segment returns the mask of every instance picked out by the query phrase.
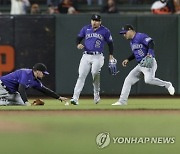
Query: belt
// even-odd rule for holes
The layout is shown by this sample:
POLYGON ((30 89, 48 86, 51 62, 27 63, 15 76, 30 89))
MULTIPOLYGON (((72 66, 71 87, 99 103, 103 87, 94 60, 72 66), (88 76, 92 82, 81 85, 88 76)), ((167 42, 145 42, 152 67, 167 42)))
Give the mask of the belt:
POLYGON ((96 51, 87 52, 89 51, 84 51, 84 54, 94 55, 98 55, 103 53, 96 51))

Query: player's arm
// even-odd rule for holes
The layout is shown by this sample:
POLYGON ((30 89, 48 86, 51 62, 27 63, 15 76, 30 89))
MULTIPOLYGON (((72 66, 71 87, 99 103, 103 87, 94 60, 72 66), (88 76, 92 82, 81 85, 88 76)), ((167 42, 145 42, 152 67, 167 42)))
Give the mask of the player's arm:
POLYGON ((135 59, 135 57, 133 53, 132 55, 130 55, 127 59, 123 60, 122 65, 124 67, 126 67, 128 63, 128 62, 134 59, 135 59))
POLYGON ((152 39, 148 44, 148 53, 149 55, 153 55, 154 53, 154 41, 152 39))
POLYGON ((83 49, 84 47, 84 46, 81 42, 85 37, 85 32, 87 28, 85 25, 80 31, 76 39, 76 44, 78 49, 83 49))
POLYGON ((108 42, 107 45, 108 43, 109 51, 109 61, 112 59, 114 59, 113 55, 114 47, 113 42, 108 42))
POLYGON ((132 55, 131 55, 127 58, 129 62, 130 61, 131 61, 135 59, 135 57, 133 53, 132 55))
POLYGON ((77 46, 79 44, 80 44, 83 39, 83 37, 77 36, 76 41, 77 46))
POLYGON ((67 98, 60 96, 52 90, 44 86, 40 87, 42 88, 36 88, 37 90, 53 98, 58 99, 62 101, 68 100, 67 99, 67 98))
POLYGON ((29 105, 30 103, 28 101, 26 93, 25 86, 23 84, 19 84, 18 91, 19 92, 22 99, 24 103, 24 104, 29 105))
POLYGON ((79 49, 83 49, 84 47, 83 43, 82 45, 81 42, 83 39, 83 37, 78 36, 76 39, 77 48, 79 49))

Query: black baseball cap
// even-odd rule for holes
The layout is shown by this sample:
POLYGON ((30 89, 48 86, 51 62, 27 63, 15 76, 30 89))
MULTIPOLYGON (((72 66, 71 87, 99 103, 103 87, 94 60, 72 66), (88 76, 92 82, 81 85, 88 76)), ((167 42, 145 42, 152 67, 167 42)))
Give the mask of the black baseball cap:
POLYGON ((124 34, 129 30, 134 30, 134 27, 132 25, 126 24, 128 25, 123 26, 120 32, 120 34, 124 34))
POLYGON ((33 70, 37 70, 42 72, 43 74, 48 75, 49 75, 49 72, 47 72, 47 66, 46 68, 45 64, 41 63, 37 63, 33 66, 33 70))
POLYGON ((160 0, 162 3, 165 3, 169 0, 160 0))
POLYGON ((91 20, 101 21, 101 16, 97 14, 93 14, 91 18, 91 20))

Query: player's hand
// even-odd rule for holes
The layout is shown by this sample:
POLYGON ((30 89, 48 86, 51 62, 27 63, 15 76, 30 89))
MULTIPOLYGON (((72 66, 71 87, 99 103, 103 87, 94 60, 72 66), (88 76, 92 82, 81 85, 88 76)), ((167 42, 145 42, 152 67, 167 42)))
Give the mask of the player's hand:
POLYGON ((111 60, 116 59, 112 56, 114 55, 109 55, 109 61, 113 61, 111 60))
POLYGON ((129 61, 130 60, 126 59, 122 62, 122 66, 125 67, 126 67, 129 61))
POLYGON ((68 98, 64 97, 59 96, 61 97, 57 98, 61 101, 62 101, 66 102, 68 98))
POLYGON ((78 44, 77 47, 79 49, 83 49, 84 47, 84 45, 82 44, 78 44))
POLYGON ((24 104, 26 106, 31 106, 31 102, 30 104, 27 100, 24 104))
POLYGON ((146 56, 151 57, 153 56, 149 53, 148 52, 146 56))

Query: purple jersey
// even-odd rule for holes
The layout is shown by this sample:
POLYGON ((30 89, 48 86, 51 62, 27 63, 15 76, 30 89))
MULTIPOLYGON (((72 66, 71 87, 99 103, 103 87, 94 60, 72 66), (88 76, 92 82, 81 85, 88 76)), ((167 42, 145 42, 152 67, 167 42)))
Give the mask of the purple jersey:
POLYGON ((14 93, 18 91, 19 84, 20 84, 24 85, 26 89, 29 88, 41 89, 42 85, 43 86, 41 82, 34 77, 32 69, 20 69, 18 70, 17 70, 11 73, 4 76, 0 77, 0 79, 7 88, 11 93, 14 93))
MULTIPOLYGON (((147 35, 148 34, 140 33, 136 33, 134 37, 130 42, 130 44, 132 51, 133 52, 135 57, 138 62, 139 62, 147 55, 149 47, 148 49, 148 45, 151 40, 152 42, 152 38, 147 35)), ((154 56, 154 51, 152 54, 153 58, 154 56)))
POLYGON ((103 51, 105 43, 106 42, 108 43, 113 41, 110 31, 105 27, 101 25, 98 29, 94 31, 94 28, 93 30, 92 25, 87 25, 83 27, 78 35, 78 37, 81 37, 85 39, 84 42, 84 50, 90 52, 98 52, 103 53, 103 51))

